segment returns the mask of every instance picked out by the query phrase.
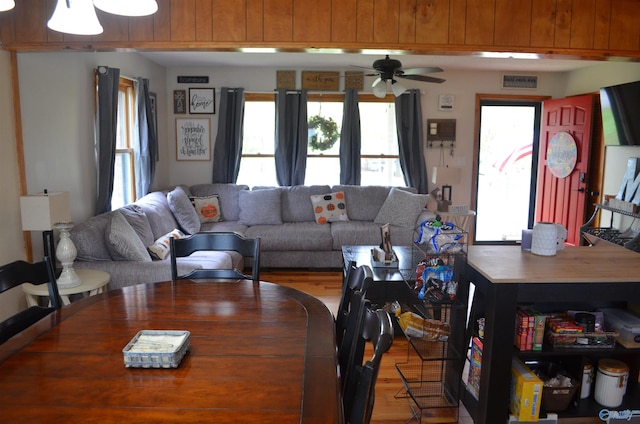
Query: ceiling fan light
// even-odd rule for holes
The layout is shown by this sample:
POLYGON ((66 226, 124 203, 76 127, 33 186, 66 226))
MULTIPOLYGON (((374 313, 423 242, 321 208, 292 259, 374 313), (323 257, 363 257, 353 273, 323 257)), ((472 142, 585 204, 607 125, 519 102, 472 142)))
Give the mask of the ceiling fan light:
POLYGON ((405 87, 400 83, 395 80, 393 80, 392 85, 392 90, 395 96, 397 97, 401 95, 406 91, 406 87, 405 87))
POLYGON ((386 96, 387 92, 386 85, 386 81, 384 81, 380 78, 378 78, 372 85, 372 90, 374 95, 379 98, 383 98, 386 96))
POLYGON ((15 3, 14 0, 0 0, 0 12, 2 12, 10 10, 14 8, 15 7, 15 3))
POLYGON ((156 0, 93 0, 94 6, 105 12, 118 15, 135 17, 138 16, 146 16, 154 14, 158 10, 158 6, 156 0))
POLYGON ((95 35, 103 32, 103 28, 98 20, 93 4, 91 0, 58 0, 53 13, 47 24, 48 28, 59 32, 78 35, 95 35))

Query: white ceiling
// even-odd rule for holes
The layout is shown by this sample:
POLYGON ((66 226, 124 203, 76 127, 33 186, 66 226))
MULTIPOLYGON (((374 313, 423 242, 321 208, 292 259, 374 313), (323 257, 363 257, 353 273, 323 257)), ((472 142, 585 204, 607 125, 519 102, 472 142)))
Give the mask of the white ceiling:
MULTIPOLYGON (((316 69, 321 68, 347 68, 351 65, 370 68, 374 60, 383 58, 387 52, 383 51, 360 53, 340 53, 254 52, 157 51, 139 52, 152 61, 166 67, 213 67, 217 66, 270 67, 308 67, 316 69)), ((391 53, 391 58, 401 61, 404 69, 416 67, 438 66, 445 70, 490 70, 528 72, 563 72, 604 63, 603 61, 594 61, 563 59, 536 58, 533 54, 530 58, 516 58, 511 55, 502 58, 484 57, 479 54, 472 56, 404 55, 391 53)))

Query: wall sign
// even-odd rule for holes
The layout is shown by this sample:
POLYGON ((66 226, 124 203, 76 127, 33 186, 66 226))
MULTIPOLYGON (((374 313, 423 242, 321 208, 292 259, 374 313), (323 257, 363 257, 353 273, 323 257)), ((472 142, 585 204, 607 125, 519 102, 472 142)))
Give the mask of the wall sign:
POLYGON ((215 114, 215 88, 189 88, 189 114, 215 114))
POLYGON ((176 118, 176 160, 211 160, 210 132, 210 120, 207 118, 176 118))
POLYGON ((565 178, 570 175, 575 167, 577 160, 577 146, 573 137, 568 133, 563 131, 554 135, 549 142, 547 149, 547 164, 550 172, 555 176, 559 178, 565 178))
POLYGON ((207 76, 178 76, 177 78, 177 82, 187 84, 206 83, 204 84, 209 83, 209 77, 207 76))
POLYGON ((186 90, 173 90, 173 100, 174 114, 185 114, 186 112, 186 90))
POLYGON ((320 72, 302 71, 302 89, 311 90, 324 90, 339 91, 339 72, 320 72))

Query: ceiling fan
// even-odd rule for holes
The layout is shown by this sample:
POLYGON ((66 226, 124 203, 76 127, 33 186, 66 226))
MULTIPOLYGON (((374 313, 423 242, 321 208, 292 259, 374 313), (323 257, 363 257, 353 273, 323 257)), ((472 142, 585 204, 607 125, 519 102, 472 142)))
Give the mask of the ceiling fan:
POLYGON ((365 74, 367 76, 379 76, 372 84, 373 93, 376 97, 383 98, 386 96, 388 82, 390 82, 392 91, 396 97, 400 95, 407 89, 396 80, 396 78, 401 78, 420 81, 424 82, 441 83, 446 80, 421 74, 441 72, 444 71, 438 67, 430 67, 402 69, 402 65, 400 61, 392 59, 388 55, 383 59, 375 60, 371 68, 367 68, 353 65, 352 66, 373 71, 373 73, 365 74))

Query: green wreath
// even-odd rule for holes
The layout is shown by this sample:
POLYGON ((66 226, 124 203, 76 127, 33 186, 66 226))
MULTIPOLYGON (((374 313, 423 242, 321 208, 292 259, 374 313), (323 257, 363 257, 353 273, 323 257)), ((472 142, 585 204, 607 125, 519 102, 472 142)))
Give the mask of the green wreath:
POLYGON ((338 139, 339 135, 337 123, 331 118, 325 118, 319 115, 316 115, 309 118, 308 123, 308 128, 310 133, 309 140, 309 146, 314 150, 324 151, 330 149, 338 139), (311 130, 316 130, 312 135, 311 130))

